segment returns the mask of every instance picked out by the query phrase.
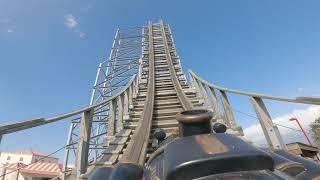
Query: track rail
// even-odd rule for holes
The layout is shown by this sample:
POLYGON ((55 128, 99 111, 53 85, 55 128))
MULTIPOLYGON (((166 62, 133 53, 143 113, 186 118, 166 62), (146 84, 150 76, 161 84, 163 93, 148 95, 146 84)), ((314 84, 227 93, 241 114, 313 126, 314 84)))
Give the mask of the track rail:
POLYGON ((174 86, 175 89, 177 93, 177 95, 182 105, 185 110, 189 110, 193 109, 193 106, 183 91, 176 74, 175 70, 170 53, 170 50, 169 50, 167 37, 164 24, 162 20, 160 23, 161 24, 161 28, 164 44, 166 54, 166 58, 168 62, 169 70, 174 86))
POLYGON ((155 89, 154 82, 154 61, 153 38, 153 30, 152 26, 153 26, 151 22, 149 22, 148 25, 149 47, 149 68, 148 83, 148 87, 147 94, 143 111, 142 117, 134 134, 132 139, 128 145, 127 149, 124 153, 121 162, 128 162, 143 165, 145 160, 146 151, 149 140, 149 138, 151 127, 153 114, 154 100, 154 93, 155 89))

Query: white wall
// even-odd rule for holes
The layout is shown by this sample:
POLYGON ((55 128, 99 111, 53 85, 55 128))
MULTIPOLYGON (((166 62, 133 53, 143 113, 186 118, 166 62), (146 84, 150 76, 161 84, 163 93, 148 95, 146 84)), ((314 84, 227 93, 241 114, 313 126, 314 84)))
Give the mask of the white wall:
POLYGON ((30 164, 32 161, 32 155, 20 154, 11 153, 7 152, 3 152, 2 154, 1 152, 0 160, 0 164, 8 164, 6 163, 11 164, 16 163, 20 162, 18 163, 30 164), (20 158, 23 158, 21 162, 20 159, 20 158), (10 160, 8 160, 8 157, 10 157, 10 160))
POLYGON ((0 156, 0 165, 9 163, 8 164, 18 163, 30 164, 30 163, 38 161, 43 162, 47 162, 58 163, 58 159, 56 158, 48 157, 38 156, 30 154, 24 154, 14 153, 6 152, 2 152, 0 156), (10 160, 7 160, 9 156, 10 156, 10 160), (20 158, 23 158, 21 162, 20 159, 20 158))
POLYGON ((45 157, 41 156, 33 156, 32 161, 33 162, 40 161, 41 162, 45 162, 58 163, 58 159, 50 157, 43 158, 45 157))

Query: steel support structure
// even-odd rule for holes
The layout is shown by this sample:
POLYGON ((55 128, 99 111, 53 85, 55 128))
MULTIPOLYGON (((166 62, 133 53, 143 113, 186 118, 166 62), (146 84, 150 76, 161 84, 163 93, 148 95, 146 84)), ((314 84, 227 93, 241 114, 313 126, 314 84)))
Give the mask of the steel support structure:
MULTIPOLYGON (((143 34, 141 27, 134 27, 136 28, 117 29, 114 39, 109 57, 101 62, 98 67, 96 76, 89 105, 96 104, 102 102, 116 94, 127 85, 131 77, 138 73, 140 77, 141 65, 141 51, 143 44, 142 42, 143 34)), ((91 130, 89 136, 90 137, 88 152, 89 157, 85 166, 94 162, 100 157, 105 145, 106 135, 112 135, 121 129, 123 121, 129 118, 130 104, 132 107, 132 98, 137 95, 138 90, 137 86, 131 86, 121 97, 101 105, 93 110, 93 118, 91 122, 91 130), (113 124, 109 127, 107 124, 113 124)), ((76 150, 77 137, 81 134, 79 129, 80 117, 73 121, 72 120, 73 127, 68 135, 68 140, 65 151, 65 158, 64 163, 66 167, 69 163, 73 164, 79 150, 76 150), (73 157, 70 157, 70 149, 75 152, 73 157)), ((139 84, 141 78, 136 78, 134 84, 139 84)), ((85 172, 82 169, 80 173, 85 172)), ((66 173, 69 170, 65 169, 66 173)))

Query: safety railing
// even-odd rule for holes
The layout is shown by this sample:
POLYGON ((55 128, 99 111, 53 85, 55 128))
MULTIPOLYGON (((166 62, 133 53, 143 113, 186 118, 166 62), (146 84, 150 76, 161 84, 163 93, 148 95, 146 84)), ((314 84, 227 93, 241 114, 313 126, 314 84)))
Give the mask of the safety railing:
POLYGON ((133 99, 137 93, 137 77, 135 74, 129 81, 126 86, 121 89, 118 93, 98 103, 94 104, 72 111, 46 118, 40 118, 5 124, 0 126, 0 138, 4 135, 28 129, 63 120, 66 120, 71 117, 76 117, 72 122, 70 127, 69 134, 76 133, 72 131, 78 126, 79 130, 76 141, 72 141, 69 136, 67 144, 65 147, 66 151, 63 170, 63 179, 65 179, 65 175, 68 170, 67 168, 69 153, 70 149, 74 150, 76 157, 76 171, 78 177, 86 172, 89 160, 89 154, 91 150, 104 148, 105 144, 101 144, 100 148, 95 141, 98 136, 112 136, 123 128, 123 122, 129 118, 129 112, 132 107, 133 99), (92 136, 92 122, 97 115, 101 113, 101 109, 106 106, 109 106, 106 118, 100 122, 103 124, 105 131, 98 134, 99 135, 92 136))
POLYGON ((215 114, 220 115, 222 111, 220 110, 218 98, 219 97, 223 108, 223 113, 222 117, 227 126, 232 129, 238 131, 242 131, 239 133, 243 133, 241 127, 238 126, 235 120, 231 106, 227 96, 227 93, 242 95, 249 97, 249 99, 258 118, 261 126, 268 145, 271 150, 278 149, 286 149, 286 146, 283 140, 277 127, 273 122, 265 104, 264 105, 263 99, 266 99, 278 101, 298 103, 307 104, 320 105, 320 97, 294 97, 276 96, 244 91, 235 90, 222 87, 212 84, 201 78, 197 75, 191 70, 189 70, 189 74, 192 86, 195 88, 197 93, 204 98, 204 102, 207 106, 212 108, 212 110, 215 114), (217 96, 216 93, 217 92, 219 96, 217 96))

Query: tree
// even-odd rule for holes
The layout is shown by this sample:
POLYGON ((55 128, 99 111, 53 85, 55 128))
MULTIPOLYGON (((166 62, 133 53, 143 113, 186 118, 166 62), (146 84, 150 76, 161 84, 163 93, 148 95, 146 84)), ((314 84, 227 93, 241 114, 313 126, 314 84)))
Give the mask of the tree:
POLYGON ((319 149, 320 147, 320 117, 316 119, 315 120, 314 122, 310 124, 310 130, 311 136, 315 144, 315 146, 316 144, 319 149))

